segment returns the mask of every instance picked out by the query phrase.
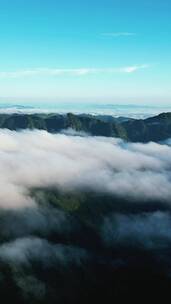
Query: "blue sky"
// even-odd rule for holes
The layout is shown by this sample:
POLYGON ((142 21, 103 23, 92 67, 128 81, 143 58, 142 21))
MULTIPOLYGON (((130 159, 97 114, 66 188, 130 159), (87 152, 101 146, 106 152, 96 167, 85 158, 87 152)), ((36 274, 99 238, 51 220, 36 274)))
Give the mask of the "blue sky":
POLYGON ((78 100, 131 103, 171 103, 171 21, 171 2, 167 0, 163 1, 159 0, 90 0, 85 1, 77 0, 31 0, 27 1, 19 0, 0 0, 0 100, 9 100, 13 101, 20 100, 26 101, 31 100, 64 100, 68 101, 78 100))

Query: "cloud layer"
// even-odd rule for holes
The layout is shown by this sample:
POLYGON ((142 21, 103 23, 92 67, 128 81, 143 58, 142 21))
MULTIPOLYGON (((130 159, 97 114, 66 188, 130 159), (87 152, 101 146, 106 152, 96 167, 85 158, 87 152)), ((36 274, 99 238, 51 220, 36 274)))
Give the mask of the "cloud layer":
POLYGON ((16 303, 84 303, 99 302, 103 298, 105 303, 111 301, 119 303, 126 291, 126 297, 135 295, 136 301, 140 294, 151 297, 166 294, 167 285, 169 296, 171 283, 170 277, 171 269, 170 255, 171 251, 171 172, 171 147, 166 143, 162 145, 153 143, 145 144, 135 144, 127 143, 119 139, 99 137, 90 137, 83 133, 79 134, 69 130, 63 134, 50 134, 45 131, 28 131, 18 132, 1 129, 0 134, 0 279, 0 294, 4 299, 4 293, 7 302, 16 301, 16 303), (48 196, 48 191, 37 191, 34 199, 30 197, 29 190, 35 187, 53 187, 64 191, 50 191, 51 197, 48 196), (62 200, 62 205, 58 204, 63 198, 68 205, 68 197, 72 199, 78 203, 78 209, 68 210, 62 200), (91 191, 86 193, 67 193, 68 190, 74 190, 91 191), (54 194, 55 202, 50 201, 54 194))
POLYGON ((7 130, 0 130, 0 207, 4 208, 28 206, 34 206, 35 202, 29 195, 29 189, 36 187, 53 187, 65 190, 89 190, 133 199, 146 200, 160 200, 169 202, 171 198, 171 147, 154 143, 144 144, 136 144, 126 143, 119 139, 98 137, 80 136, 72 136, 64 134, 50 134, 45 131, 31 131, 15 132, 7 130))

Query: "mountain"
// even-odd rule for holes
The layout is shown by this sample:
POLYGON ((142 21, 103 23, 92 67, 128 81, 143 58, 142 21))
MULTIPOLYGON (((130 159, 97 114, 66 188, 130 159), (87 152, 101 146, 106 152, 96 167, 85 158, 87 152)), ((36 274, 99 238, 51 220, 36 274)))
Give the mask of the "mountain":
POLYGON ((152 141, 157 142, 165 140, 171 137, 171 113, 162 113, 157 116, 144 119, 130 119, 126 117, 120 117, 116 118, 111 116, 100 115, 96 116, 90 115, 78 115, 70 113, 65 115, 57 114, 0 114, 0 128, 6 128, 11 130, 34 129, 42 129, 52 133, 59 132, 64 129, 72 128, 77 131, 83 131, 95 136, 118 137, 128 141, 135 142, 147 142, 152 141))

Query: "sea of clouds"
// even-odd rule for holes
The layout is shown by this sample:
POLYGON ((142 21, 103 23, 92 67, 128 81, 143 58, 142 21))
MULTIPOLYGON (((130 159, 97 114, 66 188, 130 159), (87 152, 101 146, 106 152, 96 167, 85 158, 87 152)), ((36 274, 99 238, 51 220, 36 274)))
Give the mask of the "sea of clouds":
POLYGON ((78 136, 62 134, 51 134, 45 131, 27 131, 18 132, 6 130, 0 130, 0 208, 12 208, 30 206, 34 206, 35 202, 29 195, 30 189, 37 187, 55 187, 64 190, 87 190, 106 193, 134 199, 147 200, 162 200, 169 203, 171 199, 171 147, 166 144, 161 145, 156 143, 141 144, 127 143, 119 139, 111 138, 84 136, 78 136))

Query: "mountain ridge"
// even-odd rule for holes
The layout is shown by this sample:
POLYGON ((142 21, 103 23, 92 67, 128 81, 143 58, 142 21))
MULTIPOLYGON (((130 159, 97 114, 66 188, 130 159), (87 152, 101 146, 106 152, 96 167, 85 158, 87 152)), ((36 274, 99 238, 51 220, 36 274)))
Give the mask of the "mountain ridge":
POLYGON ((127 141, 134 142, 141 142, 145 143, 151 141, 157 142, 166 140, 171 137, 171 112, 165 112, 155 116, 144 119, 136 119, 125 117, 115 117, 108 115, 103 115, 75 114, 71 113, 63 114, 52 113, 46 114, 41 113, 27 114, 22 113, 8 114, 0 114, 0 129, 18 130, 31 129, 36 129, 45 130, 51 133, 55 133, 60 132, 64 129, 72 128, 77 131, 82 131, 94 136, 99 136, 114 137, 121 138, 127 141))

